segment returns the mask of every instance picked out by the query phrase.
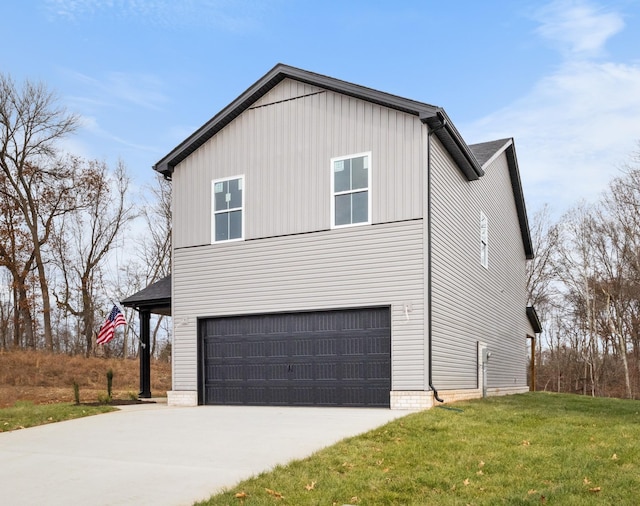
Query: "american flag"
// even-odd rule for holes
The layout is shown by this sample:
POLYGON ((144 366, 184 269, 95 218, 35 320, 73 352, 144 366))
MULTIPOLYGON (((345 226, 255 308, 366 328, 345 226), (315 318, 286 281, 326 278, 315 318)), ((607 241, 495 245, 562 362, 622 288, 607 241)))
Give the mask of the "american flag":
POLYGON ((115 304, 109 315, 100 330, 96 340, 96 344, 107 344, 114 336, 116 327, 122 325, 126 325, 127 323, 122 313, 118 307, 115 304))

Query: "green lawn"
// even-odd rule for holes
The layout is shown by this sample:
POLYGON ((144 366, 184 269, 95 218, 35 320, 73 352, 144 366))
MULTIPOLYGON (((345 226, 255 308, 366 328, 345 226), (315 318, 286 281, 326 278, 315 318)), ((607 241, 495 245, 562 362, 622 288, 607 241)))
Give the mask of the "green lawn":
POLYGON ((382 505, 386 504, 435 505, 555 504, 560 505, 634 505, 640 503, 640 402, 542 393, 532 393, 452 404, 410 415, 363 435, 345 440, 302 461, 296 461, 245 481, 199 505, 265 505, 279 504, 302 505, 382 505))
POLYGON ((0 432, 20 429, 92 415, 112 411, 116 409, 108 405, 95 406, 78 405, 67 403, 61 403, 40 405, 36 405, 31 402, 23 401, 19 401, 12 407, 0 409, 0 432))

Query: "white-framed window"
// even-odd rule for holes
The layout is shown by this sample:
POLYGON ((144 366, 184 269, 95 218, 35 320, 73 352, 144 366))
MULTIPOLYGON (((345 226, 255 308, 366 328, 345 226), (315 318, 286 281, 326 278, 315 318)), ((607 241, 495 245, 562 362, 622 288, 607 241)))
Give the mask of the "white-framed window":
POLYGON ((371 196, 370 192, 371 172, 371 153, 369 152, 333 158, 331 160, 331 224, 332 228, 366 224, 371 223, 371 196))
POLYGON ((212 242, 217 242, 239 240, 244 239, 244 176, 237 176, 212 181, 212 208, 213 212, 212 221, 212 242))
POLYGON ((480 262, 483 267, 488 269, 488 256, 489 250, 488 237, 488 219, 484 213, 480 211, 480 262))

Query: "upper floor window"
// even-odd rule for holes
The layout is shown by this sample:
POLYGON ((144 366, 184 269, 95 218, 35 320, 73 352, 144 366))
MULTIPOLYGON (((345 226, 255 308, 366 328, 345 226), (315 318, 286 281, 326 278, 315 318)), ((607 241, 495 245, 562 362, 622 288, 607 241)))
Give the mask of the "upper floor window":
POLYGON ((240 240, 244 238, 244 222, 243 218, 244 206, 244 176, 215 180, 212 183, 213 231, 212 229, 213 242, 236 240, 240 240))
POLYGON ((332 227, 339 227, 370 223, 371 209, 370 187, 371 175, 371 153, 361 153, 342 157, 332 158, 331 163, 332 203, 331 207, 332 217, 332 227))
POLYGON ((488 220, 486 216, 483 212, 480 212, 480 259, 482 267, 488 268, 488 220))

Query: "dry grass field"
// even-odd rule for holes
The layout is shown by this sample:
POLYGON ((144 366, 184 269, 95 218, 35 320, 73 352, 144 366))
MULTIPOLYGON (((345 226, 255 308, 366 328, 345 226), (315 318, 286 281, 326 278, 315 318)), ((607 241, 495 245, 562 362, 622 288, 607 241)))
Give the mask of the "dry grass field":
MULTIPOLYGON (((16 350, 16 351, 0 351, 0 408, 13 406, 16 401, 30 401, 36 404, 46 404, 74 401, 73 381, 79 385, 80 401, 84 403, 96 402, 100 396, 105 396, 107 392, 107 382, 106 373, 110 368, 113 372, 112 399, 130 400, 139 393, 139 359, 125 359, 71 356, 33 351, 16 350)), ((164 397, 171 388, 171 367, 169 363, 152 361, 151 368, 151 392, 154 397, 164 397)))

